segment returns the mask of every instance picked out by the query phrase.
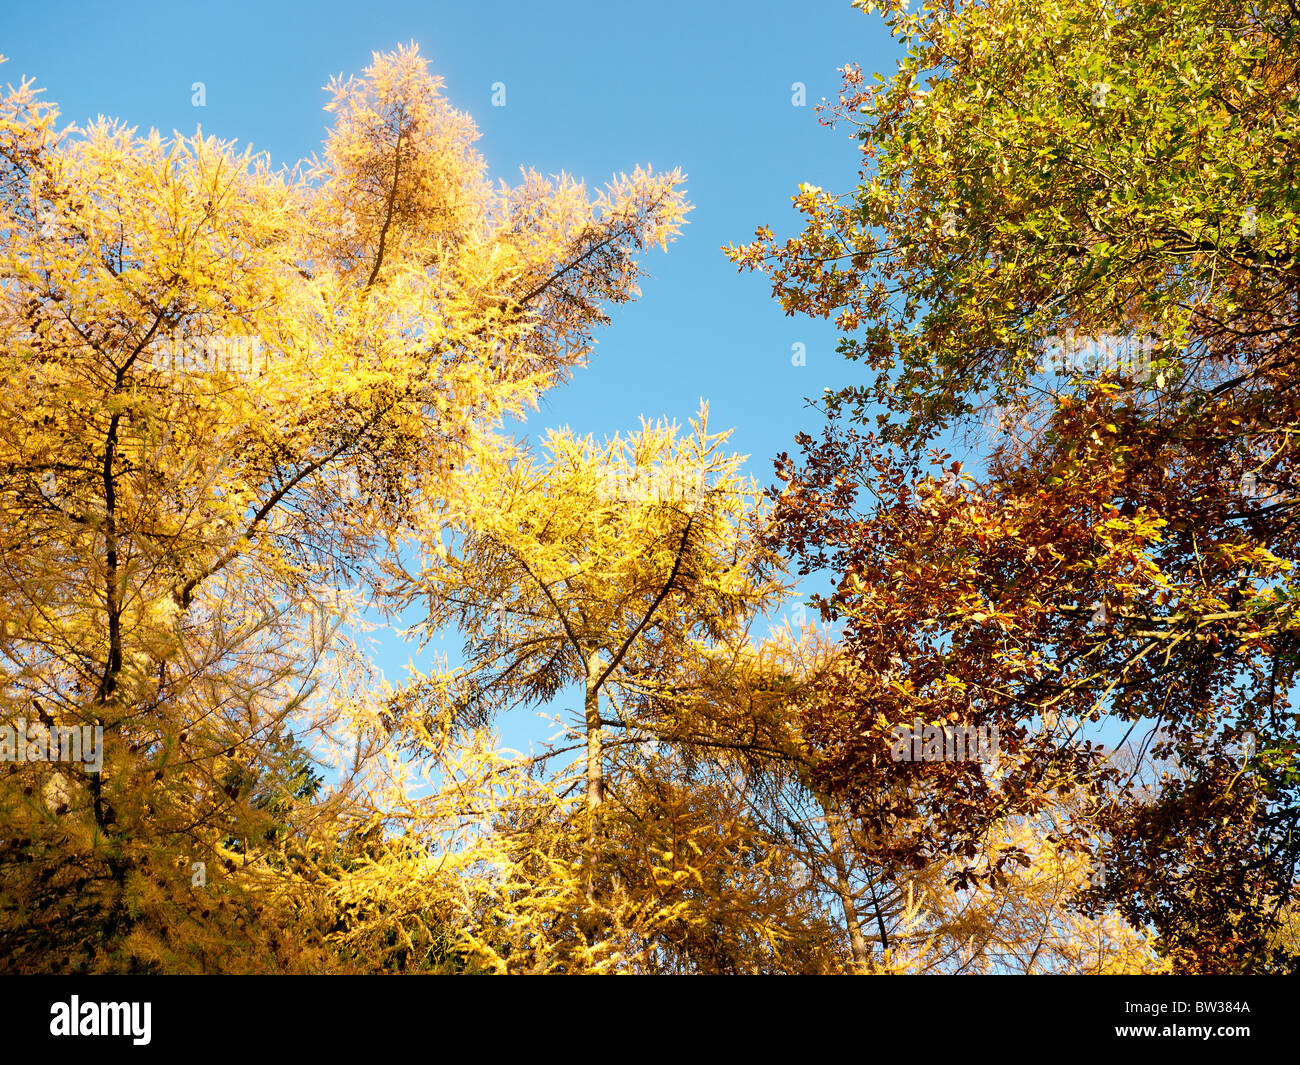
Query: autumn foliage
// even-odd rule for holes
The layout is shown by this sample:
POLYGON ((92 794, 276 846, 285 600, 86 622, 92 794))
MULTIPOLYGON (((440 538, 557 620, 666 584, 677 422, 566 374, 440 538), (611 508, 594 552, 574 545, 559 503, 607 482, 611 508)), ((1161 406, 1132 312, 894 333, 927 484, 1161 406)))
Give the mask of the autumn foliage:
POLYGON ((874 382, 827 397, 825 430, 801 438, 801 458, 781 457, 775 538, 807 569, 829 567, 839 584, 821 603, 826 615, 844 618, 855 669, 844 695, 814 722, 829 786, 873 823, 922 808, 905 862, 969 849, 991 819, 1036 811, 1064 792, 1087 798, 1054 835, 1072 851, 1088 851, 1101 871, 1087 905, 1114 905, 1135 926, 1157 933, 1160 951, 1182 972, 1256 972, 1291 966, 1279 943, 1295 889, 1297 803, 1294 588, 1298 210, 1295 10, 1283 4, 1046 5, 999 1, 956 9, 946 3, 888 16, 910 51, 893 80, 873 85, 852 65, 829 121, 855 123, 863 163, 858 190, 843 197, 805 186, 794 200, 807 229, 783 244, 766 228, 730 255, 743 267, 765 269, 788 311, 832 316, 847 333, 841 352, 874 372, 874 382), (917 767, 881 761, 879 735, 916 712, 932 720, 996 723, 1006 758, 995 795, 972 776, 909 788, 917 767))
POLYGON ((958 7, 945 1, 885 15, 909 50, 896 74, 873 85, 852 65, 828 121, 853 124, 862 167, 852 193, 798 190, 804 232, 726 249, 739 267, 764 271, 785 310, 835 318, 846 358, 875 377, 823 398, 824 423, 778 460, 776 489, 754 482, 702 406, 687 425, 652 420, 603 441, 564 429, 516 436, 543 396, 582 368, 613 307, 637 297, 645 253, 674 239, 687 214, 683 175, 638 169, 594 193, 566 175, 490 181, 470 117, 453 109, 412 45, 326 87, 332 124, 319 156, 288 169, 204 135, 161 137, 106 120, 70 128, 26 81, 0 101, 0 727, 102 734, 102 762, 7 757, 0 765, 0 970, 15 972, 959 973, 1261 972, 1293 965, 1297 795, 1293 582, 1297 292, 1297 21, 1286 4, 1140 4, 1122 10, 998 0, 958 7), (997 759, 898 757, 898 734, 911 727, 996 729, 997 759), (379 624, 418 640, 421 666, 389 684, 378 675, 365 635, 379 624), (831 576, 817 606, 843 633, 773 624, 800 576, 831 576), (1146 363, 1070 361, 1078 337, 1148 337, 1146 363), (524 754, 501 742, 501 724, 540 712, 550 733, 524 754))

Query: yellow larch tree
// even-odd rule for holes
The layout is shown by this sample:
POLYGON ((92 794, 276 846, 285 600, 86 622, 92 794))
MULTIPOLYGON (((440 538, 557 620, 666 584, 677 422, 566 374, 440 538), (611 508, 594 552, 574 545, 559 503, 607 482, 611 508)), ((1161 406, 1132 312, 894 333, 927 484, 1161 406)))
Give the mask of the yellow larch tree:
MULTIPOLYGON (((394 609, 421 608, 426 638, 454 625, 465 637, 465 664, 416 678, 393 693, 376 715, 393 737, 393 749, 417 761, 457 748, 456 736, 480 736, 503 711, 546 704, 570 691, 581 703, 578 719, 538 756, 479 765, 473 785, 447 772, 417 831, 427 840, 426 859, 446 853, 444 834, 476 812, 479 872, 494 866, 497 879, 478 880, 486 908, 466 919, 468 954, 497 971, 778 971, 785 967, 825 969, 824 926, 811 893, 791 889, 792 856, 748 812, 741 779, 686 753, 679 741, 704 731, 666 709, 663 694, 696 681, 706 663, 743 642, 756 616, 777 602, 785 587, 778 559, 762 544, 763 512, 758 486, 740 474, 741 459, 722 450, 728 434, 709 432, 705 406, 687 433, 662 421, 601 443, 565 431, 547 433, 541 459, 527 448, 487 447, 467 465, 460 487, 411 551, 391 553, 385 563, 394 609), (511 800, 485 810, 485 794, 509 790, 511 800)), ((387 809, 420 807, 388 798, 387 809)), ((395 822, 411 831, 415 815, 395 822)))
POLYGON ((593 197, 576 181, 527 173, 516 186, 489 184, 471 120, 449 106, 414 46, 376 57, 363 76, 330 83, 332 126, 320 157, 291 171, 203 135, 166 137, 105 120, 59 129, 57 111, 26 81, 0 98, 0 636, 0 722, 103 729, 103 766, 25 762, 0 767, 2 964, 22 970, 326 966, 325 932, 266 944, 263 929, 300 919, 320 926, 313 868, 350 836, 351 777, 373 752, 354 715, 367 674, 345 634, 366 596, 387 535, 433 509, 464 459, 502 417, 520 415, 583 362, 609 306, 637 295, 638 251, 670 241, 685 214, 680 175, 635 171, 593 197), (312 761, 332 743, 348 755, 323 781, 312 761), (216 939, 176 932, 183 923, 222 929, 216 939))

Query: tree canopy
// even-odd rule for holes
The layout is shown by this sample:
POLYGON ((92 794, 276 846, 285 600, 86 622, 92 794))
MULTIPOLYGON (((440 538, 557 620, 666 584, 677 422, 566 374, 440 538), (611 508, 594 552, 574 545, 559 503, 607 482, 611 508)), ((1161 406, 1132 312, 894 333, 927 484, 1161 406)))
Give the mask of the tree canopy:
POLYGON ((788 312, 831 316, 846 333, 840 351, 875 377, 826 397, 824 431, 800 438, 801 458, 781 457, 776 539, 807 569, 829 567, 839 583, 822 608, 847 620, 858 694, 819 723, 833 781, 871 818, 889 818, 896 804, 881 795, 880 735, 908 716, 996 723, 1008 763, 996 797, 944 783, 917 832, 916 855, 962 848, 1007 806, 1031 811, 1050 793, 1079 787, 1091 795, 1092 814, 1066 835, 1105 864, 1105 887, 1093 893, 1160 937, 1163 952, 1189 971, 1254 971, 1287 964, 1272 948, 1294 888, 1297 854, 1294 571, 1298 240, 1296 12, 1285 5, 990 3, 888 8, 889 22, 908 51, 896 75, 873 84, 852 64, 829 120, 855 123, 862 159, 858 185, 842 196, 804 185, 795 200, 806 229, 783 243, 767 228, 729 254, 741 267, 764 269, 788 312), (1102 730, 1139 738, 1166 770, 1148 789, 1097 742, 1102 730))
POLYGON ((914 11, 890 0, 882 14, 904 51, 897 71, 871 79, 851 63, 825 123, 850 128, 861 158, 839 194, 804 183, 793 198, 802 231, 784 240, 768 225, 724 252, 739 269, 763 272, 785 311, 833 320, 851 383, 812 402, 818 418, 764 490, 702 404, 688 425, 654 419, 601 439, 563 427, 522 435, 544 396, 582 368, 617 306, 638 297, 647 251, 668 248, 688 214, 683 174, 638 168, 595 193, 567 175, 492 182, 470 117, 452 107, 413 44, 327 85, 328 133, 318 156, 288 168, 213 137, 145 133, 110 119, 69 127, 26 80, 0 98, 0 962, 8 972, 619 973, 1261 973, 1295 969, 1300 625, 1295 616, 1300 244, 1300 19, 1291 3, 932 0, 914 11), (389 683, 362 636, 377 624, 418 639, 422 666, 389 683), (810 601, 838 630, 777 620, 804 577, 829 581, 810 601), (507 748, 500 731, 531 712, 552 730, 525 753, 507 748))

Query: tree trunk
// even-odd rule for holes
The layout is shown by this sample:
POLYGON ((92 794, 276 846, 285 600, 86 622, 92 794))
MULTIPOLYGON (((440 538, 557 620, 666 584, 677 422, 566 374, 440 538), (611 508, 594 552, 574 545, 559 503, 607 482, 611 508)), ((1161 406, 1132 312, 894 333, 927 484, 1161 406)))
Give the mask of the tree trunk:
POLYGON ((838 816, 827 804, 823 803, 831 845, 831 856, 837 883, 837 893, 841 902, 850 940, 855 970, 859 973, 866 973, 870 956, 861 930, 846 865, 844 860, 843 837, 838 816))
POLYGON ((596 883, 596 865, 601 832, 600 817, 604 797, 602 763, 603 758, 601 728, 599 717, 599 693, 598 682, 602 665, 598 652, 592 651, 588 657, 585 702, 585 714, 587 749, 586 782, 587 846, 587 866, 585 876, 585 894, 591 910, 583 916, 580 926, 589 944, 594 944, 602 938, 605 923, 599 913, 600 905, 596 883))
POLYGON ((589 657, 586 684, 585 713, 587 748, 587 810, 590 815, 595 815, 603 801, 602 742, 599 714, 599 693, 597 685, 603 665, 597 651, 593 651, 589 657))

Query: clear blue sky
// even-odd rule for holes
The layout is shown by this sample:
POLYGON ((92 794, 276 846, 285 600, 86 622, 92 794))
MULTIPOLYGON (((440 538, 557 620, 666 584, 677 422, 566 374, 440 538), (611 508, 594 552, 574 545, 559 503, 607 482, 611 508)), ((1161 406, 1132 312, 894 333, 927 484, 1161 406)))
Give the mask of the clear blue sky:
POLYGON ((819 127, 813 106, 838 88, 837 67, 852 59, 869 69, 893 69, 895 49, 879 19, 850 9, 847 0, 732 3, 670 2, 651 6, 603 2, 323 3, 49 3, 9 5, 0 17, 0 51, 9 57, 0 79, 31 75, 72 123, 103 113, 146 129, 208 132, 268 151, 276 163, 297 161, 318 149, 327 122, 321 86, 335 73, 360 73, 374 52, 416 40, 456 106, 473 114, 483 134, 479 145, 496 177, 514 180, 524 164, 548 174, 564 170, 595 184, 640 163, 685 170, 694 212, 668 254, 652 253, 642 301, 621 309, 600 340, 594 363, 566 388, 552 394, 540 420, 600 434, 636 426, 639 415, 687 418, 708 397, 715 426, 736 426, 735 449, 753 455, 753 472, 770 482, 770 457, 820 420, 801 400, 844 378, 831 327, 781 313, 760 276, 738 274, 717 249, 747 239, 760 222, 791 233, 797 221, 789 200, 801 180, 841 190, 852 187, 857 155, 847 131, 819 127), (808 107, 791 106, 791 84, 807 85, 808 107), (807 345, 807 367, 791 367, 791 344, 807 345), (506 107, 491 107, 491 85, 506 84, 506 107), (206 85, 206 107, 191 106, 191 84, 206 85))
MULTIPOLYGON (((640 415, 687 421, 706 397, 713 429, 736 427, 731 449, 750 455, 749 471, 769 485, 774 454, 792 448, 796 431, 818 429, 822 420, 803 400, 850 379, 851 369, 834 354, 836 335, 830 324, 784 316, 761 276, 737 273, 718 248, 748 239, 760 223, 791 234, 798 223, 789 200, 802 180, 843 192, 853 187, 858 155, 848 130, 820 127, 814 106, 839 88, 837 68, 852 60, 869 71, 893 72, 899 51, 879 19, 851 9, 847 0, 756 0, 747 3, 672 0, 654 5, 578 0, 471 2, 138 3, 8 3, 0 17, 0 82, 31 75, 71 123, 104 113, 144 130, 206 132, 269 152, 275 163, 293 163, 319 149, 327 121, 321 88, 334 73, 360 73, 374 52, 414 40, 444 80, 447 97, 479 123, 481 149, 495 177, 515 181, 521 166, 576 175, 594 186, 639 164, 686 171, 693 210, 679 240, 665 253, 651 253, 642 300, 620 309, 600 340, 591 365, 547 400, 528 425, 530 433, 552 425, 603 435, 636 427, 640 415), (506 83, 506 107, 491 106, 494 82, 506 83), (792 83, 806 85, 807 107, 792 106, 792 83), (206 107, 191 105, 193 82, 205 83, 206 107), (807 366, 790 365, 794 343, 806 345, 807 366)), ((407 654, 389 645, 381 658, 395 681, 407 654)))

